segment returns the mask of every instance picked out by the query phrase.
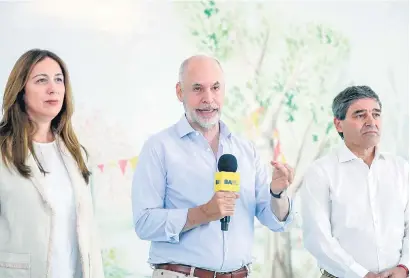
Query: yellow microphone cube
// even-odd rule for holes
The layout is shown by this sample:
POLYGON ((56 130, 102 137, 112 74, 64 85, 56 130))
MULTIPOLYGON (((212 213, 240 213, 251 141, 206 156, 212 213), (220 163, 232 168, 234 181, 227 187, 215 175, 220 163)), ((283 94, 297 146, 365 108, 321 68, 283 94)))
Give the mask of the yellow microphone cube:
POLYGON ((215 175, 215 179, 214 188, 215 192, 220 191, 240 192, 240 177, 239 173, 235 172, 216 172, 215 175))

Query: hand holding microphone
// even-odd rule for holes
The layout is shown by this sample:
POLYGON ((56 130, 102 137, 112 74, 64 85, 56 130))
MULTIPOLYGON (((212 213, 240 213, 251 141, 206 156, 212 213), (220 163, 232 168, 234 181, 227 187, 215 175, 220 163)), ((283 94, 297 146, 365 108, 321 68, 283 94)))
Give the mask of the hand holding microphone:
POLYGON ((214 187, 215 193, 209 202, 202 205, 188 210, 187 221, 183 230, 186 231, 203 224, 218 220, 221 220, 221 230, 227 231, 230 220, 230 216, 234 215, 235 207, 235 202, 239 197, 239 174, 236 173, 237 167, 237 161, 234 155, 228 154, 223 154, 218 161, 218 168, 219 172, 215 173, 215 178, 214 187))
POLYGON ((229 226, 230 218, 234 213, 235 206, 235 202, 239 197, 240 183, 240 178, 238 173, 236 173, 238 165, 235 156, 228 154, 223 154, 218 161, 218 171, 215 175, 215 180, 214 187, 215 193, 212 199, 207 204, 208 209, 207 213, 212 221, 220 219, 221 223, 221 231, 227 231, 229 226))
POLYGON ((224 192, 220 191, 215 193, 211 200, 206 204, 206 213, 210 221, 214 221, 222 219, 227 216, 231 216, 234 214, 235 206, 235 200, 239 198, 239 194, 234 192, 224 192))

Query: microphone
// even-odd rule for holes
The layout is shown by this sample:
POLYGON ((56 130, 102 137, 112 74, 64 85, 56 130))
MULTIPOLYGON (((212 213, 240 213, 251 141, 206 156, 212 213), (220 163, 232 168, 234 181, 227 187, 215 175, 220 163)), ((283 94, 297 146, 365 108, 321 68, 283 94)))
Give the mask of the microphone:
MULTIPOLYGON (((215 173, 215 179, 214 188, 215 192, 219 191, 223 191, 240 192, 240 177, 239 173, 236 173, 238 167, 237 160, 235 156, 231 154, 223 154, 220 158, 218 162, 218 172, 215 173)), ((230 220, 230 216, 226 216, 220 220, 221 224, 221 231, 227 231, 228 229, 230 220)))

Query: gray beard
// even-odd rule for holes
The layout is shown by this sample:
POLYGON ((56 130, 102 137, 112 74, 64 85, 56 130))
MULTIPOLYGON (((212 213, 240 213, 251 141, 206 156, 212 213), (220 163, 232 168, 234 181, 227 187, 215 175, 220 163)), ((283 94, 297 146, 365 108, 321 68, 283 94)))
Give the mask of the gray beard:
POLYGON ((220 110, 218 110, 218 114, 213 118, 209 121, 204 121, 196 114, 194 110, 188 110, 185 104, 184 102, 184 104, 185 112, 189 121, 197 124, 202 128, 206 130, 208 130, 214 127, 215 127, 215 125, 219 123, 220 117, 220 110))

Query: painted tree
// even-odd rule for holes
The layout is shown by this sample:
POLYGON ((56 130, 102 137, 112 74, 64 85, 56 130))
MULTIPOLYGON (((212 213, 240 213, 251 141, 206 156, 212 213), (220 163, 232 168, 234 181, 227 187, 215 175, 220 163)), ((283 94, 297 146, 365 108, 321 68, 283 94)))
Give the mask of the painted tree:
MULTIPOLYGON (((285 150, 287 161, 296 171, 295 181, 289 189, 289 194, 294 196, 300 187, 304 171, 309 163, 320 156, 339 139, 334 131, 330 107, 331 101, 338 89, 345 85, 344 64, 349 58, 349 42, 341 33, 320 23, 306 23, 294 24, 286 21, 272 4, 240 3, 219 4, 214 1, 202 1, 194 3, 182 3, 177 6, 186 17, 189 33, 200 51, 210 54, 232 68, 240 67, 242 74, 228 84, 223 118, 234 131, 248 136, 262 153, 262 158, 269 162, 274 152, 275 159, 283 159, 283 152, 279 149, 285 150)), ((264 277, 303 277, 294 267, 292 259, 293 232, 273 233, 265 229, 268 242, 265 255, 265 265, 272 265, 272 269, 262 268, 260 275, 264 277)))
MULTIPOLYGON (((124 128, 118 121, 111 119, 100 109, 94 109, 83 104, 79 104, 74 115, 73 124, 81 143, 85 146, 90 154, 90 165, 92 174, 91 179, 91 188, 98 222, 101 226, 101 220, 108 216, 102 213, 103 217, 99 216, 101 213, 97 207, 106 207, 106 201, 102 196, 101 191, 107 190, 111 199, 121 201, 121 197, 120 192, 129 197, 129 192, 125 186, 121 187, 118 186, 119 180, 111 175, 106 175, 103 182, 95 182, 95 176, 101 175, 101 171, 97 167, 98 164, 129 157, 133 155, 128 150, 132 150, 131 141, 128 136, 129 135, 124 128), (97 204, 105 204, 100 206, 97 204)), ((102 255, 105 278, 118 278, 133 277, 134 275, 121 266, 119 256, 121 256, 121 251, 114 248, 102 249, 102 255)), ((103 236, 108 232, 112 232, 108 229, 100 227, 103 236)), ((110 221, 110 230, 120 226, 114 225, 110 221)))
POLYGON ((104 163, 111 160, 117 160, 123 158, 127 158, 131 156, 130 151, 134 148, 130 143, 130 134, 123 125, 116 120, 111 118, 101 109, 93 109, 93 107, 88 107, 81 103, 76 110, 73 121, 74 127, 78 134, 81 141, 90 153, 92 161, 92 167, 96 167, 100 163, 104 163))
POLYGON ((404 84, 397 81, 397 72, 401 70, 396 68, 392 66, 388 68, 386 75, 387 76, 391 94, 391 102, 387 103, 383 102, 383 98, 380 100, 384 103, 383 108, 387 106, 384 104, 390 104, 389 110, 394 111, 394 113, 391 113, 391 117, 387 118, 383 115, 384 122, 389 123, 389 125, 394 132, 393 134, 385 134, 391 137, 395 143, 390 145, 390 147, 395 147, 395 150, 391 150, 394 152, 408 160, 409 158, 408 152, 409 148, 409 121, 408 96, 406 96, 402 93, 407 92, 406 87, 400 86, 404 84))

